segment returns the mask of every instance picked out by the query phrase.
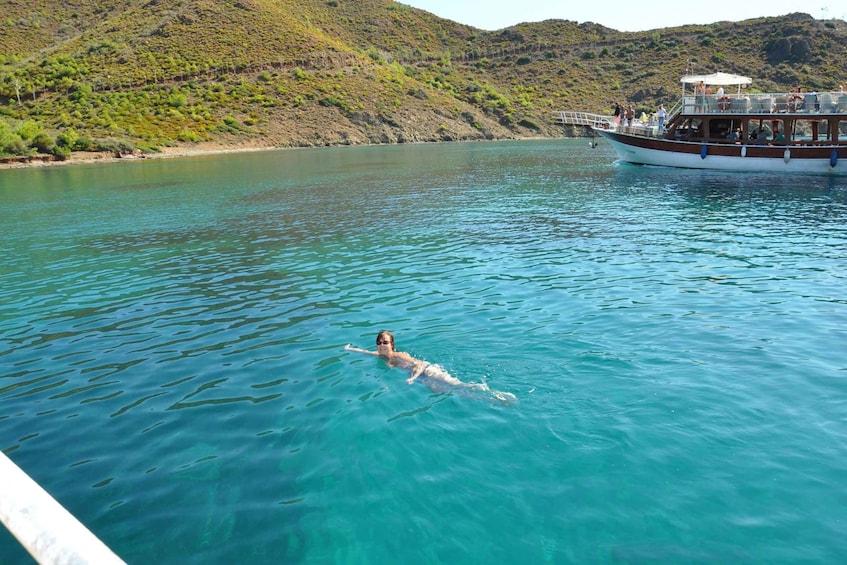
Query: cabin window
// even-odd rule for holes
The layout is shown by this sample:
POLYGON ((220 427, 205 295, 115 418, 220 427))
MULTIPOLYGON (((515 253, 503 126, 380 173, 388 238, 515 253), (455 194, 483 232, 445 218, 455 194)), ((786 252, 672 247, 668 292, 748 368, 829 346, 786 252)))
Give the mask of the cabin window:
POLYGON ((698 139, 702 138, 701 130, 702 120, 698 118, 688 118, 675 129, 675 135, 677 139, 698 139))

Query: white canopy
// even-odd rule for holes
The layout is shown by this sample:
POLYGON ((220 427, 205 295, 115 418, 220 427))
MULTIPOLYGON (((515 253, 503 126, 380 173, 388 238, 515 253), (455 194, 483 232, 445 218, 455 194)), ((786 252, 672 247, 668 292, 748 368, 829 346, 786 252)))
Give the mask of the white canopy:
POLYGON ((752 79, 748 77, 719 72, 714 74, 704 75, 686 75, 681 78, 682 84, 694 84, 702 82, 707 85, 744 85, 752 83, 752 79))

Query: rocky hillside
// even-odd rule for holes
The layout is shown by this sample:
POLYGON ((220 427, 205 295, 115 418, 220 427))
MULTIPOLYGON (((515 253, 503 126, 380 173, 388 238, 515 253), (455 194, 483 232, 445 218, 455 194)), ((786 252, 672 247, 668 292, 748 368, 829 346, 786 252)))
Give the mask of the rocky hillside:
POLYGON ((219 146, 300 146, 553 136, 563 134, 550 119, 554 109, 608 112, 614 100, 629 100, 645 111, 677 96, 679 76, 687 70, 706 73, 719 70, 752 76, 758 90, 787 90, 798 85, 810 90, 832 90, 847 79, 847 24, 841 20, 821 21, 804 14, 630 33, 621 32, 590 23, 553 20, 488 32, 461 25, 389 0, 5 0, 0 29, 0 153, 48 152, 65 157, 70 150, 105 148, 156 150, 164 146, 213 143, 219 146))

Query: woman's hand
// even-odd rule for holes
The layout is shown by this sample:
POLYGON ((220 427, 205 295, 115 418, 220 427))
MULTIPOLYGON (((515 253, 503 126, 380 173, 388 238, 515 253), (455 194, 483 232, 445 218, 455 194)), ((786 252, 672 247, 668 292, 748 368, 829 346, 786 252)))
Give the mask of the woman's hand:
POLYGON ((351 344, 347 344, 344 346, 344 350, 349 351, 376 356, 380 356, 378 352, 372 352, 367 350, 352 346, 351 344))
POLYGON ((423 372, 427 365, 426 363, 416 362, 413 367, 411 375, 406 381, 407 384, 411 385, 423 372))

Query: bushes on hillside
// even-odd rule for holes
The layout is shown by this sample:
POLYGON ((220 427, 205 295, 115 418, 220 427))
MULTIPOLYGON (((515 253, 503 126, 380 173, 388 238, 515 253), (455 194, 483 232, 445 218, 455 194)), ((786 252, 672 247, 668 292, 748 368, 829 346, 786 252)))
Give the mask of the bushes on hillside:
POLYGON ((26 153, 27 149, 27 145, 18 133, 13 131, 9 125, 2 121, 0 121, 0 155, 6 154, 9 155, 22 155, 26 153))
POLYGON ((129 143, 112 139, 95 143, 90 137, 78 135, 74 130, 70 129, 59 134, 55 138, 43 129, 36 122, 29 120, 15 127, 0 119, 0 156, 24 156, 38 154, 50 154, 61 160, 68 159, 73 151, 111 151, 132 152, 135 148, 129 143))

